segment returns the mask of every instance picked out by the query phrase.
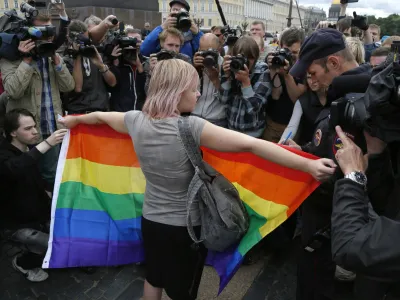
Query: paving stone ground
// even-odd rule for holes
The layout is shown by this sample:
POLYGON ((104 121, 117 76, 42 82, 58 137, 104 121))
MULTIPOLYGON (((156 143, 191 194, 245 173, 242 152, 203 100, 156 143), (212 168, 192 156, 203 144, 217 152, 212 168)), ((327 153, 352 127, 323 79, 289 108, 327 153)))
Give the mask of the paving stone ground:
MULTIPOLYGON (((131 265, 105 268, 96 268, 95 274, 88 274, 79 269, 56 269, 48 271, 50 276, 44 283, 32 283, 28 281, 11 267, 11 258, 15 253, 17 249, 11 249, 9 245, 0 243, 0 300, 98 300, 139 300, 142 296, 145 270, 144 266, 131 265)), ((250 266, 242 266, 224 291, 217 297, 219 279, 216 273, 210 266, 205 268, 199 292, 198 299, 203 300, 219 299, 224 300, 295 300, 296 266, 296 244, 289 251, 272 254, 267 252, 257 263, 250 266)), ((339 294, 336 300, 352 300, 351 293, 351 285, 338 285, 339 294)), ((163 300, 169 299, 165 294, 163 300)))

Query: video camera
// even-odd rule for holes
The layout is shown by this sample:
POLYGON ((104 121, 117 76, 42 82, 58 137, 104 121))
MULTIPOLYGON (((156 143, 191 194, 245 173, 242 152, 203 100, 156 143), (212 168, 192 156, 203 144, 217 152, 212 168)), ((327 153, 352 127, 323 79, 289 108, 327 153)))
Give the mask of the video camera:
POLYGON ((181 8, 179 12, 171 15, 177 19, 176 28, 181 31, 184 32, 188 32, 190 29, 192 25, 192 21, 191 23, 189 12, 183 8, 181 8))
POLYGON ((219 2, 219 0, 215 0, 222 22, 224 26, 221 32, 224 36, 228 47, 232 47, 236 42, 242 34, 242 30, 238 26, 236 29, 230 28, 230 27, 227 23, 221 6, 219 2))
POLYGON ((96 46, 92 44, 91 40, 82 33, 80 33, 76 35, 76 36, 73 40, 74 43, 78 45, 78 50, 74 49, 72 43, 71 44, 67 49, 65 49, 64 55, 68 56, 72 58, 76 58, 79 54, 80 55, 84 57, 93 58, 97 55, 96 48, 99 53, 103 52, 104 48, 104 47, 100 46, 96 46))
POLYGON ((239 28, 234 29, 229 27, 229 25, 225 25, 222 29, 220 33, 224 35, 226 42, 229 48, 230 47, 234 46, 234 45, 242 34, 242 30, 239 28))
MULTIPOLYGON (((286 66, 286 61, 290 62, 289 63, 289 66, 292 66, 294 61, 293 55, 292 55, 291 51, 287 48, 282 48, 272 54, 273 58, 272 59, 272 64, 273 66, 278 68, 286 66)), ((267 56, 266 61, 268 58, 267 56)))
POLYGON ((115 33, 113 38, 105 44, 104 49, 104 55, 110 57, 112 56, 113 49, 118 45, 122 50, 122 57, 132 60, 136 60, 138 53, 138 46, 137 48, 138 39, 130 37, 126 35, 124 22, 119 22, 119 30, 115 33))
POLYGON ((173 52, 174 51, 162 50, 156 54, 157 60, 158 61, 173 59, 180 59, 185 60, 184 56, 182 54, 173 52))
POLYGON ((245 69, 244 67, 245 65, 248 66, 248 59, 244 56, 241 54, 236 55, 238 56, 233 56, 231 57, 230 70, 234 73, 236 73, 240 71, 245 69))
POLYGON ((208 68, 212 68, 213 67, 218 68, 218 63, 219 53, 217 50, 211 49, 207 49, 209 50, 199 52, 199 55, 203 57, 204 58, 203 63, 204 67, 208 68))
POLYGON ((27 3, 23 2, 20 5, 20 9, 25 15, 25 19, 21 18, 17 13, 15 9, 5 12, 3 16, 0 19, 0 36, 4 42, 0 48, 0 56, 12 61, 18 59, 22 56, 18 50, 19 42, 24 40, 31 39, 35 42, 36 47, 32 51, 31 55, 38 55, 44 57, 50 57, 54 55, 56 50, 56 46, 52 42, 48 42, 48 39, 56 35, 56 28, 53 26, 42 26, 32 27, 32 19, 38 15, 38 10, 34 7, 27 3))

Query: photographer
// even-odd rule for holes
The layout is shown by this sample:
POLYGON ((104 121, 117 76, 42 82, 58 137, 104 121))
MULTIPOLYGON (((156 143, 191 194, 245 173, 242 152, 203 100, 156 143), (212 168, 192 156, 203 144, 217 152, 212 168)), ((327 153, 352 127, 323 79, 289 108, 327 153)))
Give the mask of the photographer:
POLYGON ((224 58, 222 79, 221 80, 221 92, 222 96, 221 101, 227 104, 227 112, 228 128, 258 138, 261 136, 265 128, 265 107, 267 103, 267 99, 271 92, 271 84, 269 80, 268 68, 266 64, 258 61, 259 53, 259 47, 252 37, 245 36, 238 39, 233 48, 233 56, 227 55, 224 58))
POLYGON ((199 43, 200 39, 203 34, 196 25, 191 17, 183 17, 185 20, 181 23, 187 25, 190 21, 190 30, 184 31, 189 28, 181 28, 181 25, 179 24, 176 16, 182 12, 182 8, 188 14, 190 10, 189 4, 184 0, 172 0, 169 5, 171 6, 170 14, 162 25, 155 28, 146 38, 143 42, 140 49, 141 53, 145 56, 150 56, 151 54, 159 52, 162 47, 161 42, 159 38, 160 33, 165 30, 171 28, 178 28, 182 33, 184 37, 184 42, 180 49, 180 52, 188 56, 192 59, 194 55, 197 51, 199 47, 199 43))
POLYGON ((267 117, 267 126, 263 135, 263 139, 274 142, 278 142, 282 134, 289 123, 294 108, 294 104, 306 90, 306 86, 297 82, 289 73, 290 67, 297 61, 300 49, 304 39, 304 32, 300 29, 293 27, 287 29, 281 34, 280 45, 284 55, 278 56, 279 52, 275 54, 269 54, 267 58, 272 86, 271 96, 269 99, 266 111, 267 117), (279 64, 276 63, 277 58, 281 58, 279 64))
POLYGON ((107 85, 111 87, 116 86, 116 79, 113 73, 109 71, 109 67, 103 63, 103 59, 94 46, 90 45, 89 34, 87 27, 83 22, 76 20, 69 25, 69 34, 70 46, 75 51, 72 60, 68 58, 69 66, 72 70, 73 77, 75 81, 75 91, 66 96, 65 110, 70 114, 83 114, 94 111, 108 111, 110 106, 107 85), (94 56, 90 57, 84 57, 81 51, 82 47, 93 47, 94 56))
POLYGON ((341 128, 337 126, 336 130, 344 146, 336 153, 336 158, 345 178, 337 181, 333 201, 332 226, 332 252, 334 260, 345 267, 370 280, 361 285, 356 287, 357 299, 364 300, 389 299, 400 299, 400 245, 396 239, 400 231, 400 184, 394 177, 391 165, 389 150, 384 142, 377 138, 371 136, 365 132, 365 138, 367 143, 368 157, 364 156, 360 148, 344 134, 341 128), (369 199, 374 209, 380 216, 375 216, 371 218, 368 212, 369 199))
MULTIPOLYGON (((352 88, 360 88, 353 78, 363 76, 369 77, 371 69, 369 65, 358 66, 343 36, 338 30, 328 28, 317 30, 307 38, 301 48, 298 61, 290 70, 291 75, 296 78, 302 78, 309 72, 312 81, 320 84, 321 88, 329 88, 325 105, 314 123, 314 132, 312 141, 301 147, 290 140, 289 144, 297 148, 320 157, 333 158, 340 147, 340 143, 337 136, 330 129, 331 102, 350 93, 347 86, 343 86, 343 82, 350 84, 352 88)), ((339 174, 335 174, 331 180, 323 184, 309 196, 302 206, 302 244, 304 248, 299 259, 298 267, 299 273, 297 285, 297 300, 322 299, 334 299, 334 281, 336 266, 332 259, 329 231, 332 211, 332 203, 334 183, 339 174), (314 264, 316 268, 309 267, 314 264)), ((353 133, 352 138, 356 140, 362 137, 353 133)), ((352 276, 347 276, 349 281, 352 276)))
POLYGON ((219 75, 223 60, 218 51, 219 47, 219 41, 218 37, 211 33, 207 33, 200 38, 200 52, 197 52, 194 57, 194 66, 199 74, 200 82, 200 86, 199 90, 201 95, 198 99, 194 110, 191 114, 200 117, 216 125, 223 127, 227 127, 226 112, 226 104, 221 102, 219 93, 220 87, 220 80, 219 75))
POLYGON ((160 44, 161 48, 160 52, 156 54, 151 54, 149 60, 145 62, 144 66, 146 74, 146 80, 145 89, 147 92, 152 72, 156 65, 158 61, 158 57, 159 57, 161 53, 166 52, 163 56, 167 56, 171 58, 176 57, 185 61, 191 64, 191 58, 188 56, 179 52, 184 42, 184 38, 181 32, 175 28, 172 27, 162 31, 159 37, 160 44))
MULTIPOLYGON (((13 62, 3 58, 0 61, 0 66, 4 87, 10 98, 7 105, 7 111, 17 108, 24 108, 31 112, 35 117, 36 125, 38 130, 44 140, 57 130, 56 118, 57 114, 62 114, 62 105, 60 97, 60 92, 67 92, 72 91, 75 85, 74 80, 63 62, 62 58, 57 54, 53 53, 51 57, 47 57, 51 53, 46 53, 45 56, 40 56, 37 52, 41 44, 55 50, 55 46, 52 42, 53 37, 49 37, 45 34, 41 40, 37 39, 36 41, 26 40, 20 42, 18 49, 21 54, 22 58, 13 62)), ((54 147, 44 155, 41 161, 41 167, 42 175, 49 185, 53 185, 54 181, 58 158, 59 147, 54 147)), ((32 20, 35 26, 41 26, 46 29, 52 26, 50 17, 40 14, 32 20)))
POLYGON ((116 79, 116 85, 110 88, 111 96, 110 103, 111 111, 126 112, 132 110, 141 110, 144 104, 146 96, 145 91, 146 76, 143 64, 145 60, 143 56, 139 52, 140 47, 142 40, 141 31, 130 27, 125 30, 127 38, 131 39, 132 45, 121 49, 118 44, 113 50, 112 57, 116 58, 110 68, 111 73, 113 73, 116 79))

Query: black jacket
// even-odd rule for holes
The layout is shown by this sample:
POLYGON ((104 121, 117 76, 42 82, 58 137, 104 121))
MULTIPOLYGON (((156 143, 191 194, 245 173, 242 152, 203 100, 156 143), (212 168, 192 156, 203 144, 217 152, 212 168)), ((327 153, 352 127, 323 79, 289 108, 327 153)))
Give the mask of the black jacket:
POLYGON ((116 76, 117 84, 113 87, 108 89, 111 91, 110 108, 112 111, 125 112, 132 110, 141 110, 144 104, 146 97, 145 88, 146 78, 146 74, 144 70, 143 73, 139 73, 137 70, 133 70, 131 66, 127 64, 116 66, 111 66, 110 71, 116 76))
POLYGON ((28 152, 22 152, 7 141, 3 139, 0 143, 0 198, 2 203, 0 213, 0 228, 7 229, 16 229, 28 226, 30 224, 43 223, 50 220, 50 199, 45 190, 45 185, 38 168, 38 162, 42 155, 35 146, 28 152))
POLYGON ((387 299, 399 299, 400 295, 400 245, 399 241, 400 233, 400 184, 396 180, 391 169, 389 152, 386 151, 380 155, 371 158, 369 162, 368 177, 368 194, 364 191, 363 187, 348 179, 339 180, 336 184, 333 202, 332 225, 332 252, 335 262, 343 267, 368 277, 385 286, 387 299), (368 207, 369 199, 378 216, 371 219, 368 213, 368 207))

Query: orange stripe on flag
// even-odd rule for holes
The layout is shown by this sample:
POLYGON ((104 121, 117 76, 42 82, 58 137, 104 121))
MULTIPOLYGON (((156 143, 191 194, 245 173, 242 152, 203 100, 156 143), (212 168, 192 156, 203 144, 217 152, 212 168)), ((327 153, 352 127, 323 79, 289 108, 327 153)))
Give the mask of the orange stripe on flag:
POLYGON ((131 139, 111 138, 103 136, 96 136, 84 133, 75 133, 74 136, 70 141, 67 157, 67 159, 82 158, 92 162, 106 165, 130 167, 140 167, 138 159, 134 150, 132 141, 131 139))
POLYGON ((225 160, 217 157, 208 152, 204 152, 204 159, 222 174, 231 182, 236 182, 246 189, 252 192, 261 198, 267 200, 290 207, 288 214, 289 216, 313 190, 318 186, 318 182, 314 181, 310 175, 309 182, 303 182, 295 181, 285 178, 284 174, 278 175, 259 169, 247 164, 225 160))

